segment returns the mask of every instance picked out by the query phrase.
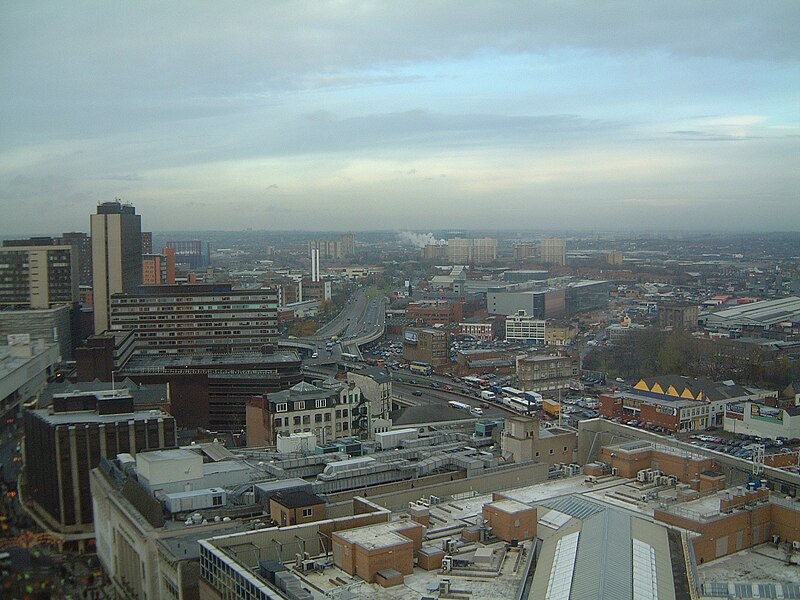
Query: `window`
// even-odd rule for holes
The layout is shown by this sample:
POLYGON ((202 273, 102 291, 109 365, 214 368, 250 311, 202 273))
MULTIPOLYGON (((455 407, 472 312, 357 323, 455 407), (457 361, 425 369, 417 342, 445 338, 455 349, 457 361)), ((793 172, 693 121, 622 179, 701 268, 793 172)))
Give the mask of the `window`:
POLYGON ((311 508, 304 508, 302 512, 302 516, 307 518, 313 516, 313 509, 311 508))
POLYGON ((549 450, 549 454, 552 455, 554 454, 554 450, 552 448, 549 450))
POLYGON ((326 406, 326 399, 317 399, 316 402, 316 408, 325 408, 326 406))
POLYGON ((301 423, 301 417, 299 416, 295 416, 293 419, 294 426, 295 425, 300 425, 301 423))
POLYGON ((303 415, 302 419, 302 423, 305 425, 311 424, 310 423, 310 415, 303 415))
POLYGON ((222 504, 222 496, 220 495, 214 495, 212 498, 212 502, 213 506, 221 506, 222 504))
POLYGON ((276 412, 284 412, 288 411, 288 403, 280 403, 276 404, 276 412))

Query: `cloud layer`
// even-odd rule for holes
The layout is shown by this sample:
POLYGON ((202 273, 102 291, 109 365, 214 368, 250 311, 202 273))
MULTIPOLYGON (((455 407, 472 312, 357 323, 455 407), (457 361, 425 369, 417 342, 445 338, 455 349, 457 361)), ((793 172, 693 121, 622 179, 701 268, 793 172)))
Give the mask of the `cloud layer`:
POLYGON ((430 3, 285 1, 224 4, 209 2, 129 3, 13 3, 4 8, 0 30, 0 234, 87 229, 95 203, 119 196, 136 204, 148 229, 334 229, 492 227, 800 229, 800 93, 800 6, 793 2, 434 2, 430 3))

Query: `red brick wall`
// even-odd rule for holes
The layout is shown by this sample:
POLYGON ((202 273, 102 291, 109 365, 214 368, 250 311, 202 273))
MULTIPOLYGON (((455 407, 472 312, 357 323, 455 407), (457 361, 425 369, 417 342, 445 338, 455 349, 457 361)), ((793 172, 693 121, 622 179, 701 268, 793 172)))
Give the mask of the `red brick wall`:
POLYGON ((640 420, 658 426, 664 427, 671 431, 678 431, 680 424, 679 416, 675 415, 675 416, 664 414, 656 411, 656 407, 652 405, 642 404, 640 414, 640 420))
POLYGON ((523 540, 531 539, 536 536, 537 530, 537 511, 535 508, 517 513, 507 513, 496 509, 486 504, 483 508, 483 516, 488 522, 492 529, 493 535, 509 543, 512 539, 523 540))
POLYGON ((600 401, 600 414, 609 419, 621 417, 623 413, 622 399, 604 395, 600 395, 599 399, 600 401))
POLYGON ((798 520, 798 512, 768 504, 763 504, 750 510, 738 511, 715 520, 707 522, 700 522, 662 511, 657 509, 654 515, 656 519, 665 523, 698 532, 700 536, 692 540, 697 561, 701 564, 769 540, 771 535, 782 528, 789 534, 800 533, 800 524, 793 529, 791 523, 798 520), (784 510, 776 523, 773 514, 775 508, 784 510), (718 541, 721 547, 718 555, 717 551, 718 541))

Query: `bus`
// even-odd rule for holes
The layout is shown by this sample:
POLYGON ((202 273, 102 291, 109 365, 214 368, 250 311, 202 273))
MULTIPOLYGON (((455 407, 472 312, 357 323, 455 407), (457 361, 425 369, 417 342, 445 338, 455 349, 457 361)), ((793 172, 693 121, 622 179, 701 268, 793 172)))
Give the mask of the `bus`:
POLYGON ((524 396, 525 392, 522 390, 512 387, 503 387, 502 392, 510 396, 516 397, 520 398, 524 396))
POLYGON ((467 404, 462 402, 456 401, 449 401, 448 403, 450 407, 458 409, 469 410, 470 406, 467 404))
POLYGON ((345 361, 355 362, 359 360, 359 358, 357 355, 348 353, 341 353, 341 359, 345 361))
POLYGON ((411 372, 420 374, 426 376, 430 376, 433 372, 433 368, 430 364, 422 362, 415 361, 410 363, 409 369, 411 372))
POLYGON ((474 388, 480 388, 482 384, 482 380, 480 378, 473 376, 465 376, 462 381, 468 386, 474 388))
POLYGON ((533 391, 525 391, 522 397, 529 402, 537 406, 541 406, 543 402, 543 398, 541 394, 533 391))
POLYGON ((522 398, 513 396, 505 396, 502 400, 502 404, 515 411, 522 414, 530 414, 535 410, 536 405, 522 398))

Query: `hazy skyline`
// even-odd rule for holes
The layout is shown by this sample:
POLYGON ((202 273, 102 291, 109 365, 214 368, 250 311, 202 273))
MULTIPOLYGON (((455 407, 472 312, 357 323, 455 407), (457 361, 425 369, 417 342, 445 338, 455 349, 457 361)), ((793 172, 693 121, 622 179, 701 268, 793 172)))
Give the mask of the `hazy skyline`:
POLYGON ((234 229, 329 230, 476 228, 567 229, 800 230, 800 3, 794 2, 484 2, 331 2, 5 3, 0 15, 0 234, 86 230, 97 203, 119 197, 136 205, 146 230, 234 229))

